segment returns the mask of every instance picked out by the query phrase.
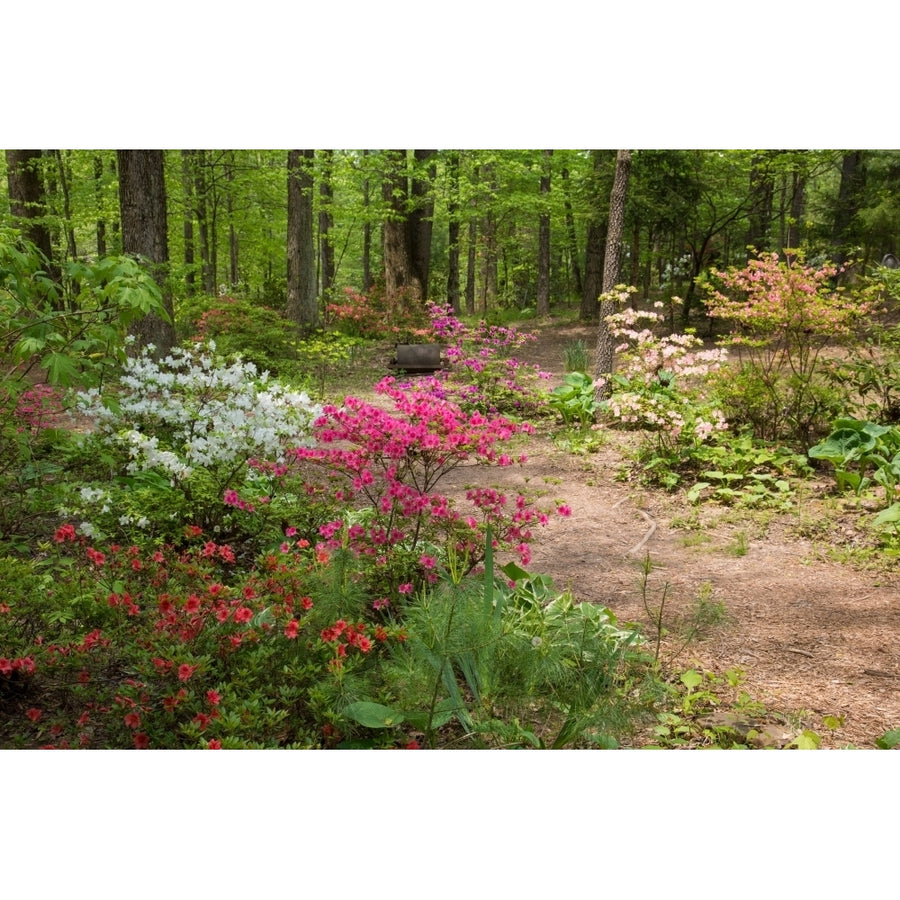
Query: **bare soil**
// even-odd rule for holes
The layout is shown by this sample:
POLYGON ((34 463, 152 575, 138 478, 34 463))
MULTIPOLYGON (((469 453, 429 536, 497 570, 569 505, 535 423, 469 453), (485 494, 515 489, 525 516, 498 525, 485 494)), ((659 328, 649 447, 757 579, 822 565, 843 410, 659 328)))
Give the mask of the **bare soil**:
MULTIPOLYGON (((825 474, 792 512, 766 514, 706 504, 693 508, 680 494, 645 488, 634 475, 623 481, 623 461, 636 435, 612 431, 598 453, 576 455, 558 447, 551 432, 530 440, 525 467, 497 471, 498 484, 535 484, 572 507, 571 518, 554 517, 534 543, 531 571, 550 574, 558 587, 569 587, 579 600, 607 605, 622 622, 640 623, 646 634, 655 634, 639 585, 641 561, 647 553, 652 563, 647 592, 652 612, 665 593, 664 624, 670 628, 661 657, 675 671, 693 667, 719 675, 737 667, 745 672, 741 688, 794 734, 807 727, 821 735, 824 746, 869 748, 884 731, 900 726, 900 576, 882 564, 863 569, 861 564, 838 560, 833 551, 860 541, 859 520, 866 512, 827 499, 832 484, 825 474), (678 654, 683 628, 702 595, 720 608, 721 619, 678 654), (832 732, 822 724, 823 716, 843 717, 843 726, 832 732)), ((544 325, 525 358, 561 380, 567 345, 580 338, 591 348, 596 330, 586 325, 544 325)))

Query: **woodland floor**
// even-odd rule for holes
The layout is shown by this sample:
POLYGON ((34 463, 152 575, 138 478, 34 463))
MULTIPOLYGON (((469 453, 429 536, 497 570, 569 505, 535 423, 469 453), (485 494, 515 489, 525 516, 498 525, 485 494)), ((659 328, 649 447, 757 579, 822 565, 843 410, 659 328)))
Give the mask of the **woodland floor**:
MULTIPOLYGON (((692 668, 721 675, 734 667, 744 671, 740 689, 766 708, 763 717, 776 731, 781 727, 787 740, 806 727, 822 736, 822 747, 873 747, 877 737, 900 725, 900 573, 877 566, 870 568, 837 559, 834 552, 860 541, 858 508, 827 499, 832 482, 825 476, 808 487, 793 512, 763 513, 705 504, 693 508, 681 494, 646 488, 633 478, 622 482, 623 452, 636 435, 610 430, 607 442, 595 453, 577 456, 558 447, 551 432, 529 439, 527 465, 491 472, 492 483, 540 486, 572 508, 571 518, 556 517, 536 536, 529 571, 551 575, 558 588, 569 587, 577 599, 609 606, 621 623, 639 623, 647 636, 655 634, 640 588, 641 561, 648 553, 652 564, 647 593, 651 608, 657 607, 666 589, 663 623, 670 630, 659 657, 672 672, 692 668), (721 619, 679 652, 684 626, 703 595, 720 609, 721 619), (823 716, 843 717, 843 726, 832 732, 823 726, 823 716)), ((538 340, 522 357, 561 379, 564 366, 564 348, 579 338, 592 348, 596 331, 587 325, 540 327, 538 340)), ((460 481, 472 473, 459 470, 460 481)))

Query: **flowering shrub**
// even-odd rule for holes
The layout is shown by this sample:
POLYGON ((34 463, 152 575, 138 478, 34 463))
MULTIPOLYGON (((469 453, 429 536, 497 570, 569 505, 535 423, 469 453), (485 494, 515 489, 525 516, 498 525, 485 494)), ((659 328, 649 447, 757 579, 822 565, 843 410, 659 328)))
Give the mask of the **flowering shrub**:
POLYGON ((53 544, 45 549, 54 574, 39 573, 31 563, 0 560, 0 568, 10 589, 0 607, 0 707, 3 711, 0 745, 11 746, 13 733, 24 746, 131 748, 316 746, 352 684, 388 644, 406 638, 400 626, 363 621, 360 596, 330 583, 334 572, 305 541, 292 541, 280 551, 263 555, 248 571, 239 567, 232 547, 206 538, 198 527, 186 528, 187 547, 179 550, 167 545, 144 553, 136 546, 94 545, 67 523, 56 530, 53 544))
MULTIPOLYGON (((324 550, 349 549, 372 562, 371 583, 377 599, 379 590, 394 599, 411 589, 414 581, 432 580, 436 553, 449 553, 468 571, 483 558, 485 529, 492 525, 496 546, 511 548, 527 563, 534 526, 547 523, 547 513, 534 507, 523 493, 513 497, 491 487, 468 488, 465 497, 470 509, 462 514, 453 499, 436 491, 436 485, 452 471, 464 465, 512 465, 515 459, 497 446, 521 433, 530 433, 531 428, 500 417, 488 418, 477 412, 465 412, 457 405, 426 390, 405 390, 389 377, 375 388, 394 402, 394 413, 349 396, 342 407, 328 404, 314 428, 318 446, 297 448, 293 453, 297 461, 316 464, 320 484, 331 485, 333 501, 349 511, 320 529, 324 550)), ((308 472, 305 479, 312 482, 316 474, 308 472)))
POLYGON ((551 377, 537 367, 522 362, 517 354, 536 339, 536 334, 518 331, 515 327, 488 324, 482 321, 474 327, 468 326, 453 315, 451 308, 428 303, 434 338, 445 343, 449 369, 431 380, 428 388, 442 397, 450 397, 465 408, 476 409, 487 415, 514 415, 520 418, 534 417, 544 411, 547 391, 540 383, 551 377))
POLYGON ((851 335, 858 324, 875 311, 875 303, 865 291, 851 296, 830 286, 839 269, 830 263, 817 268, 803 264, 802 257, 782 259, 775 253, 763 253, 739 270, 711 271, 711 276, 724 290, 707 283, 708 297, 706 301, 708 314, 723 319, 733 327, 728 342, 740 363, 736 372, 722 371, 718 387, 732 419, 751 426, 757 437, 774 440, 785 435, 806 442, 838 413, 833 408, 834 396, 821 381, 822 351, 830 344, 838 343, 851 335))
POLYGON ((702 399, 696 387, 699 382, 721 368, 727 360, 727 352, 721 349, 704 350, 701 340, 687 333, 658 337, 649 326, 662 318, 654 311, 638 311, 630 308, 607 317, 611 335, 620 342, 615 349, 620 356, 619 371, 613 375, 614 391, 601 407, 602 411, 626 427, 649 430, 657 435, 659 449, 670 454, 688 451, 715 433, 726 430, 727 424, 721 411, 702 399))
POLYGON ((73 496, 67 516, 77 512, 86 517, 80 528, 85 535, 113 533, 120 528, 153 526, 169 537, 190 522, 199 522, 203 527, 226 526, 230 520, 229 506, 222 502, 226 492, 239 489, 255 498, 255 504, 270 504, 272 480, 248 462, 258 457, 277 462, 284 459, 287 447, 307 442, 311 423, 320 410, 305 393, 292 391, 258 373, 253 364, 238 361, 228 364, 214 356, 215 344, 190 350, 175 350, 161 362, 152 360, 149 349, 126 363, 119 394, 105 401, 96 390, 79 394, 80 406, 95 422, 94 434, 88 439, 112 451, 121 481, 100 486, 82 486, 73 496), (148 517, 155 508, 163 517, 152 524, 148 517), (137 503, 129 503, 128 492, 137 492, 137 503))
POLYGON ((344 288, 344 300, 337 302, 329 303, 326 308, 328 319, 337 324, 341 331, 350 336, 379 339, 386 338, 401 342, 429 337, 428 317, 421 305, 411 301, 405 292, 399 291, 389 295, 381 284, 375 287, 366 295, 349 288, 344 288))

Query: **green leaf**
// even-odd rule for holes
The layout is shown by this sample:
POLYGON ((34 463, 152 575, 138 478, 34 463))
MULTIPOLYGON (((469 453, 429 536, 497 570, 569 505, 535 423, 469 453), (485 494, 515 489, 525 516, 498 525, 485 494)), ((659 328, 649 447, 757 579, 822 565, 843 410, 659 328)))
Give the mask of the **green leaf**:
POLYGON ((680 677, 681 682, 690 690, 694 689, 702 683, 703 677, 700 673, 695 670, 686 670, 680 677))
POLYGON ((900 727, 886 732, 876 740, 876 746, 880 749, 892 749, 900 744, 900 727))
POLYGON ((798 749, 805 750, 814 750, 819 748, 821 744, 821 737, 816 733, 808 729, 806 729, 788 745, 794 746, 798 749))
POLYGON ((873 523, 876 527, 887 524, 894 524, 900 521, 900 502, 897 502, 881 512, 875 519, 873 523))
POLYGON ((381 704, 368 701, 359 701, 346 706, 344 713, 347 717, 368 728, 385 728, 400 724, 405 720, 404 714, 381 704))

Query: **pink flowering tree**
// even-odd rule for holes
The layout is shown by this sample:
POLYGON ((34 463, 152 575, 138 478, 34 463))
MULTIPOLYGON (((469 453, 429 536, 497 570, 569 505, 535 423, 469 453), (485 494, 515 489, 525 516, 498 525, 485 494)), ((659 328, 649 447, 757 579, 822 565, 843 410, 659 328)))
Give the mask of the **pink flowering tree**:
POLYGON ((775 439, 786 435, 807 442, 817 429, 840 412, 820 376, 826 348, 840 344, 852 335, 859 324, 876 310, 874 295, 865 290, 851 293, 832 286, 840 270, 835 265, 807 266, 799 253, 782 259, 777 253, 761 253, 742 269, 712 270, 706 303, 709 316, 724 320, 732 329, 727 341, 738 364, 732 371, 723 371, 719 386, 732 417, 751 425, 758 438, 775 439))

